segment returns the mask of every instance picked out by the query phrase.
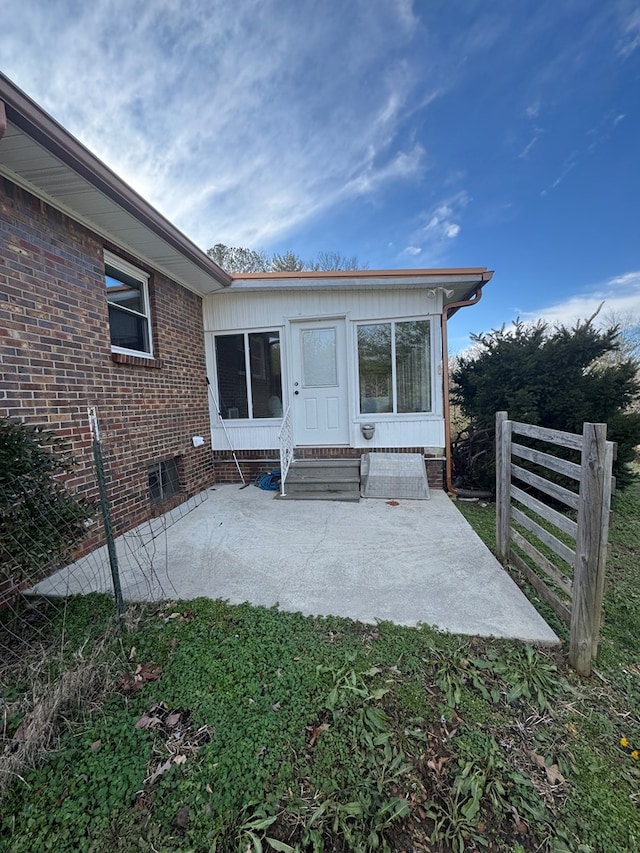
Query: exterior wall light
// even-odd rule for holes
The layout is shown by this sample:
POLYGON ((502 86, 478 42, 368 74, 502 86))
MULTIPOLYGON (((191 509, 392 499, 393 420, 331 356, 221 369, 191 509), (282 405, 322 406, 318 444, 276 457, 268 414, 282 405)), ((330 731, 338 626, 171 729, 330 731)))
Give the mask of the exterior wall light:
POLYGON ((375 431, 375 424, 369 423, 362 423, 360 429, 361 427, 361 432, 363 437, 367 440, 371 440, 373 438, 375 431))

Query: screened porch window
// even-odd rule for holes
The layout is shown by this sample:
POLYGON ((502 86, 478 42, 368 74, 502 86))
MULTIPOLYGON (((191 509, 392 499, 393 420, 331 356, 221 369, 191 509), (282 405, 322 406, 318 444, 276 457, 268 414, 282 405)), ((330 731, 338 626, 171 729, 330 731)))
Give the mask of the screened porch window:
POLYGON ((224 419, 282 418, 282 398, 280 336, 278 331, 250 332, 215 336, 217 379, 220 411, 224 419))
POLYGON ((413 321, 397 321, 359 325, 357 331, 360 407, 360 414, 387 413, 424 413, 432 411, 431 366, 431 320, 413 321))

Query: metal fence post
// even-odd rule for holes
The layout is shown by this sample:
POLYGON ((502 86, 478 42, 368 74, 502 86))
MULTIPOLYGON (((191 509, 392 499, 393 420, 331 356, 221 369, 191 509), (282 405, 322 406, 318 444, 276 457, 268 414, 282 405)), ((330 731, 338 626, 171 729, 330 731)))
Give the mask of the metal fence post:
POLYGON ((118 561, 110 513, 104 473, 104 466, 98 422, 95 407, 88 407, 88 413, 89 423, 91 432, 94 457, 101 509, 110 564, 114 593, 118 615, 122 617, 124 613, 124 605, 120 582, 118 561))

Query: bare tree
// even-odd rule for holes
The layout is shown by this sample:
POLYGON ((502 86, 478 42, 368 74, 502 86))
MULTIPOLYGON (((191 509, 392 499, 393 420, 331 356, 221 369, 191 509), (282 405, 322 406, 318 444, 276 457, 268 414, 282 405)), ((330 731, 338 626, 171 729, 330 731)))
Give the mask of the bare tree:
POLYGON ((320 251, 316 258, 308 267, 313 270, 334 271, 344 270, 344 271, 364 269, 368 269, 368 264, 361 264, 356 256, 347 257, 340 252, 334 251, 320 251))
POLYGON ((321 251, 312 261, 306 261, 294 252, 289 250, 283 253, 274 253, 271 257, 263 250, 255 250, 243 247, 233 247, 220 243, 207 250, 207 254, 222 268, 231 273, 286 272, 349 270, 368 269, 368 264, 360 264, 356 256, 348 257, 337 251, 321 251))
POLYGON ((207 254, 221 267, 230 273, 251 273, 269 271, 271 262, 264 250, 254 250, 242 247, 232 247, 219 243, 207 250, 207 254))
POLYGON ((270 271, 277 272, 287 272, 285 271, 297 272, 304 271, 308 269, 307 265, 302 258, 290 250, 283 254, 275 253, 271 259, 270 266, 270 271))

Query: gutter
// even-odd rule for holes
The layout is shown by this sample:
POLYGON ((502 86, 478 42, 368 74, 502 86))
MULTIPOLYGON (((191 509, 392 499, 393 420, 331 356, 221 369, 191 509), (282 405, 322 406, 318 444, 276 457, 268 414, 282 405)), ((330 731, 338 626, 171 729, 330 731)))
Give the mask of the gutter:
POLYGON ((477 304, 482 297, 482 287, 492 279, 493 271, 487 271, 482 273, 481 279, 466 299, 448 304, 443 308, 441 320, 442 333, 443 377, 443 398, 445 429, 445 451, 446 469, 445 484, 448 493, 456 495, 458 490, 452 485, 451 436, 450 404, 449 393, 448 337, 447 328, 447 322, 450 315, 461 308, 477 304))
POLYGON ((4 102, 0 99, 0 140, 3 137, 7 127, 7 123, 6 112, 4 102))

